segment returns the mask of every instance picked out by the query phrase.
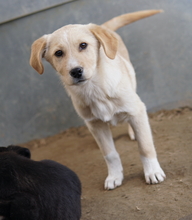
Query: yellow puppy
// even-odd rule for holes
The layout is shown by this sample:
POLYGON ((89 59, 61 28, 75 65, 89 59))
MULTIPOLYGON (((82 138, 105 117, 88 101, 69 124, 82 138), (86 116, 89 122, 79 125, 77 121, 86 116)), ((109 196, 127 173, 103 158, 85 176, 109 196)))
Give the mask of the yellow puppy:
POLYGON ((108 169, 108 175, 105 181, 105 189, 113 189, 122 184, 123 176, 123 170, 120 158, 115 148, 109 126, 109 124, 115 125, 122 122, 129 122, 128 132, 131 139, 137 139, 139 147, 140 155, 143 165, 146 182, 153 184, 164 181, 165 175, 158 162, 152 136, 145 105, 136 93, 136 84, 135 73, 129 58, 127 50, 120 36, 114 31, 123 26, 138 20, 162 12, 159 10, 149 10, 126 14, 116 17, 100 26, 94 24, 82 25, 67 25, 57 30, 51 34, 42 36, 33 43, 30 61, 31 66, 39 73, 42 74, 44 70, 41 58, 45 58, 54 68, 58 73, 69 95, 78 114, 83 118, 85 122, 100 148, 106 162, 108 169))

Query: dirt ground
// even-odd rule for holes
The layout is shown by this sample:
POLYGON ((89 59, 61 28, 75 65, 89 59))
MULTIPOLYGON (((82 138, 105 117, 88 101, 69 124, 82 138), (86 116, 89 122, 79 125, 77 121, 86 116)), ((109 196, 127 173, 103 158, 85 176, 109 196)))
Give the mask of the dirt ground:
POLYGON ((107 168, 99 150, 93 138, 86 127, 72 128, 54 136, 45 139, 35 140, 21 145, 31 149, 33 160, 51 159, 66 165, 77 173, 82 183, 82 220, 141 220, 187 220, 192 219, 192 109, 187 108, 176 109, 168 111, 163 110, 150 115, 150 123, 152 128, 154 140, 160 163, 165 172, 167 177, 164 183, 153 185, 147 185, 145 182, 141 163, 139 157, 136 141, 131 141, 127 134, 127 125, 122 125, 112 128, 113 135, 116 147, 121 157, 124 169, 124 177, 123 185, 114 190, 109 191, 103 190, 103 184, 107 174, 107 168))

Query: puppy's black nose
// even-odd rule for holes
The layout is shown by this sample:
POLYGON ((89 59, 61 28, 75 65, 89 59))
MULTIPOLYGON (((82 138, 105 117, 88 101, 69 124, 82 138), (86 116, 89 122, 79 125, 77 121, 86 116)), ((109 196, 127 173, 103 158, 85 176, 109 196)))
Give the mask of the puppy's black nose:
POLYGON ((78 67, 76 68, 75 68, 70 71, 70 75, 74 78, 77 78, 78 79, 82 77, 83 72, 83 68, 82 67, 78 67))

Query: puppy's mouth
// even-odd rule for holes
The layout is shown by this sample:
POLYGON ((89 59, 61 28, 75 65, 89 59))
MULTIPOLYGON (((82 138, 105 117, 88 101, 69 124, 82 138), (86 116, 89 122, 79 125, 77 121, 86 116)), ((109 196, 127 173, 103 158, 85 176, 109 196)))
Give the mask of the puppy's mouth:
POLYGON ((83 83, 87 81, 86 79, 82 78, 78 79, 73 79, 73 85, 78 85, 83 83))

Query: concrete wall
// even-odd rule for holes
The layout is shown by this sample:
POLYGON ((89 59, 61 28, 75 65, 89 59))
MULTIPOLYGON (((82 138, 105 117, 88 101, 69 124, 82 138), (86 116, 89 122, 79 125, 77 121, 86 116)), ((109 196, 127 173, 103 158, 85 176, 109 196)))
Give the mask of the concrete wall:
POLYGON ((164 0, 155 1, 151 0, 137 0, 133 1, 121 0, 77 0, 51 9, 5 23, 0 25, 0 61, 1 65, 0 78, 0 145, 14 144, 52 135, 73 126, 83 125, 83 121, 78 117, 73 108, 71 102, 63 88, 61 83, 55 72, 49 64, 45 62, 45 73, 40 76, 29 66, 30 49, 32 42, 44 34, 50 33, 62 26, 75 23, 95 23, 100 24, 113 17, 124 13, 149 9, 164 9, 165 13, 154 16, 137 22, 126 27, 121 28, 118 32, 124 40, 129 50, 132 63, 136 69, 138 85, 138 93, 147 106, 148 110, 175 107, 183 105, 191 105, 192 95, 192 30, 191 26, 192 22, 192 1, 184 0, 172 0, 168 1, 164 0))
POLYGON ((0 3, 0 24, 4 23, 20 18, 39 12, 61 5, 68 2, 72 1, 74 0, 40 0, 42 1, 36 0, 12 0, 7 0, 5 1, 1 0, 0 3))

